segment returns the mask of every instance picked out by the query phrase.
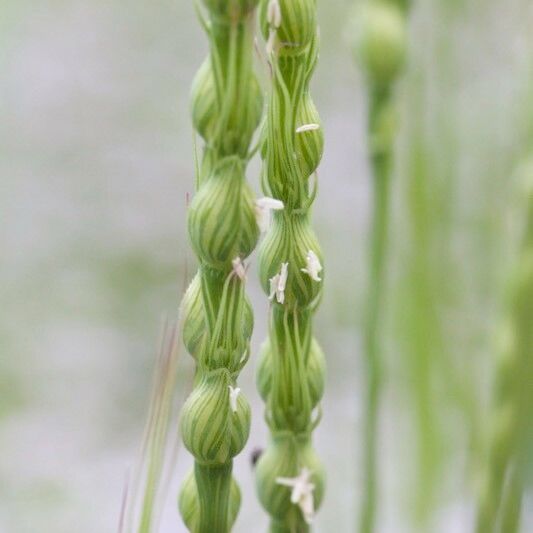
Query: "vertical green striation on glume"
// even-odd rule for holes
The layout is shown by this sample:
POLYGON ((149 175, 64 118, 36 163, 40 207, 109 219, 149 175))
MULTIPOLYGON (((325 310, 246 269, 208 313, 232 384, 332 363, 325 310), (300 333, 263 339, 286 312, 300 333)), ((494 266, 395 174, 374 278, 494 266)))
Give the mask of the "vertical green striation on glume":
POLYGON ((253 16, 258 0, 203 0, 207 15, 199 14, 210 43, 210 53, 195 78, 192 91, 192 117, 195 128, 204 140, 203 158, 197 177, 197 192, 189 208, 188 225, 191 245, 198 258, 200 267, 183 300, 184 342, 197 364, 194 389, 184 405, 181 416, 181 429, 184 443, 195 459, 195 468, 183 485, 179 500, 180 513, 189 530, 195 533, 225 533, 230 531, 239 511, 240 491, 232 476, 232 459, 244 448, 250 429, 250 407, 237 385, 237 377, 248 359, 250 339, 253 327, 253 313, 244 289, 246 271, 243 262, 255 248, 259 235, 258 208, 245 178, 245 170, 250 154, 250 144, 262 114, 262 94, 252 68, 253 34, 253 16))
POLYGON ((527 440, 532 438, 531 423, 533 416, 533 335, 532 319, 533 315, 533 155, 523 167, 526 184, 526 211, 521 249, 506 293, 505 306, 505 316, 499 336, 496 378, 490 427, 489 447, 484 482, 477 512, 476 533, 515 533, 519 531, 521 506, 529 451, 532 443, 527 440))
POLYGON ((393 93, 394 84, 403 68, 406 54, 406 20, 409 4, 408 0, 366 0, 356 13, 354 21, 355 52, 365 74, 368 96, 368 138, 374 195, 371 227, 369 261, 369 285, 366 308, 366 319, 364 335, 364 347, 367 370, 367 382, 363 461, 364 477, 364 492, 360 524, 360 533, 372 533, 375 528, 376 502, 378 489, 377 462, 378 420, 382 375, 382 359, 379 338, 379 326, 383 319, 383 306, 387 252, 388 223, 390 179, 392 169, 393 149, 396 130, 396 111, 393 93))
POLYGON ((266 418, 271 434, 269 445, 257 464, 256 481, 260 501, 270 516, 272 532, 300 533, 309 531, 313 517, 323 498, 325 478, 324 470, 312 446, 312 432, 320 420, 319 404, 323 394, 325 377, 325 357, 312 333, 312 317, 321 297, 323 272, 321 250, 310 224, 310 210, 316 194, 316 171, 322 157, 323 136, 319 118, 309 92, 309 84, 318 56, 318 38, 316 20, 316 0, 262 0, 260 7, 260 20, 272 73, 272 85, 266 122, 264 126, 261 150, 263 159, 262 182, 270 207, 276 209, 260 250, 260 278, 263 288, 271 300, 270 329, 269 337, 262 347, 257 382, 260 393, 266 404, 266 418))

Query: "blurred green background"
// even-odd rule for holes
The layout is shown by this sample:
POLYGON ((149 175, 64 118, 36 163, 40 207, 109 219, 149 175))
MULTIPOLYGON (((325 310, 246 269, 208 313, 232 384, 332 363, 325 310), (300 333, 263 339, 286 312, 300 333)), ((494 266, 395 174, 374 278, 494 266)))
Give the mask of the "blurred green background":
MULTIPOLYGON (((196 266, 186 238, 186 202, 194 183, 193 135, 187 98, 192 79, 207 50, 190 0, 2 0, 0 7, 0 527, 0 533, 85 533, 116 531, 125 477, 136 460, 146 414, 161 316, 175 317, 184 284, 196 266)), ((514 171, 533 146, 533 7, 530 0, 423 0, 414 4, 410 29, 410 63, 398 90, 401 125, 395 181, 388 309, 383 328, 388 357, 385 401, 381 420, 379 532, 415 532, 415 518, 424 518, 423 532, 470 532, 492 367, 492 332, 498 320, 503 282, 512 263, 521 208, 514 171)), ((326 151, 320 171, 314 222, 327 259, 326 296, 316 320, 317 333, 329 360, 328 387, 316 443, 328 471, 328 495, 317 520, 317 531, 354 531, 361 488, 360 443, 363 384, 359 335, 364 297, 370 192, 365 142, 365 93, 347 41, 346 20, 353 1, 319 1, 322 53, 313 88, 326 133, 326 151)), ((240 380, 255 413, 247 451, 236 460, 236 475, 243 488, 243 504, 235 532, 263 531, 268 521, 255 499, 249 455, 267 439, 261 405, 254 383, 254 355, 240 380)), ((185 531, 175 505, 178 483, 190 466, 189 454, 182 450, 162 518, 161 532, 185 531)), ((257 284, 253 260, 249 284, 256 315, 253 356, 265 335, 267 301, 257 284)), ((183 395, 190 385, 192 362, 186 353, 181 354, 178 384, 183 395)), ((523 531, 533 531, 532 501, 527 497, 523 531)), ((250 167, 249 178, 259 192, 257 161, 250 167)), ((266 80, 265 65, 257 64, 266 80)))

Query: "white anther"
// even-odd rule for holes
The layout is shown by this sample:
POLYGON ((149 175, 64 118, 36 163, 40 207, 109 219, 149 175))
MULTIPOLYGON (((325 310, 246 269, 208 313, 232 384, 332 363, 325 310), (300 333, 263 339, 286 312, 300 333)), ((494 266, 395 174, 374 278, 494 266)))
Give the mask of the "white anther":
POLYGON ((270 0, 267 9, 267 20, 270 25, 276 29, 280 27, 282 19, 281 9, 279 4, 279 0, 270 0))
POLYGON ((233 270, 233 272, 239 279, 244 281, 246 278, 246 269, 240 257, 236 257, 236 258, 232 260, 233 270))
POLYGON ((284 206, 283 202, 273 198, 265 197, 260 199, 256 200, 255 204, 256 206, 256 219, 261 232, 265 233, 268 229, 271 221, 271 212, 275 210, 283 210, 284 206))
POLYGON ((234 388, 230 385, 228 386, 229 390, 229 397, 230 405, 231 409, 234 413, 237 412, 237 400, 241 390, 239 387, 234 388))
POLYGON ((298 476, 291 478, 279 477, 275 479, 277 484, 291 488, 291 503, 298 505, 300 508, 307 524, 311 524, 314 517, 314 507, 313 492, 316 486, 311 481, 311 476, 312 472, 308 469, 304 467, 298 476))
POLYGON ((300 126, 296 129, 296 133, 302 133, 310 131, 314 131, 320 129, 320 125, 315 123, 309 123, 311 124, 307 124, 300 126))
POLYGON ((310 249, 306 257, 306 268, 302 268, 301 271, 309 275, 312 280, 319 282, 322 280, 319 275, 323 268, 316 254, 310 249))
POLYGON ((277 302, 280 304, 283 304, 285 300, 285 293, 286 283, 288 275, 288 263, 282 263, 280 272, 270 279, 270 293, 269 298, 271 301, 275 297, 277 302))

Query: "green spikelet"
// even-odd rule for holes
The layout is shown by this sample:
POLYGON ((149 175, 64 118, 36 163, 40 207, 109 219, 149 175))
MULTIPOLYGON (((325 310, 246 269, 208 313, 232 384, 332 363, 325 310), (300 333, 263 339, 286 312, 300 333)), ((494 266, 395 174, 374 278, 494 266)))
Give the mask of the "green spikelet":
POLYGON ((309 532, 315 512, 322 502, 325 482, 324 471, 312 447, 312 432, 320 420, 320 402, 324 391, 325 371, 325 357, 312 333, 312 317, 321 297, 324 273, 322 252, 311 226, 310 209, 316 194, 316 181, 313 177, 322 157, 324 141, 320 120, 309 91, 310 78, 316 64, 318 53, 315 0, 263 0, 260 7, 260 20, 272 71, 272 83, 268 113, 262 132, 261 152, 263 160, 262 180, 264 193, 283 203, 284 209, 276 211, 260 249, 259 265, 261 285, 271 301, 270 335, 262 347, 257 378, 258 389, 266 404, 266 418, 271 434, 270 443, 258 462, 256 482, 260 501, 271 518, 270 532, 283 533, 309 532))
POLYGON ((219 162, 205 180, 190 206, 189 217, 189 232, 191 243, 196 254, 201 257, 204 263, 217 270, 228 270, 236 257, 247 258, 255 247, 259 236, 252 194, 244 179, 244 164, 238 157, 226 157, 219 162))
POLYGON ((209 146, 218 144, 222 146, 227 154, 237 153, 244 156, 247 152, 249 140, 253 135, 262 114, 262 93, 257 79, 253 76, 241 81, 242 86, 238 91, 244 93, 240 106, 236 106, 234 102, 229 101, 227 115, 224 119, 226 130, 222 130, 220 118, 218 111, 220 107, 217 87, 213 70, 213 60, 210 56, 204 62, 194 80, 191 99, 192 115, 193 123, 195 128, 209 146), (226 138, 220 139, 222 132, 226 138))
POLYGON ((239 394, 235 412, 230 405, 229 387, 234 384, 228 372, 224 369, 204 373, 183 408, 181 422, 181 429, 185 446, 199 462, 208 465, 215 465, 227 463, 242 450, 248 437, 250 424, 250 406, 243 396, 239 394))
POLYGON ((311 41, 315 38, 316 32, 316 2, 307 0, 280 0, 273 2, 263 0, 260 7, 260 23, 264 38, 268 40, 272 38, 272 33, 275 32, 276 47, 279 55, 284 57, 298 55, 306 52, 311 41), (279 7, 280 23, 276 29, 277 22, 272 15, 274 7, 277 2, 279 7))
MULTIPOLYGON (((295 144, 295 158, 302 170, 303 175, 310 176, 317 168, 322 157, 324 145, 324 137, 322 127, 318 129, 309 131, 304 135, 300 134, 296 137, 295 144)), ((315 105, 309 93, 307 91, 303 96, 301 103, 297 110, 296 121, 297 126, 309 124, 317 124, 321 127, 321 122, 315 105)))
MULTIPOLYGON (((184 522, 190 531, 197 531, 199 524, 199 504, 198 491, 196 483, 195 473, 191 472, 183 485, 179 498, 178 506, 184 522)), ((230 491, 228 518, 228 531, 236 519, 239 511, 241 500, 241 496, 239 488, 236 482, 232 479, 230 491)))
POLYGON ((182 302, 182 314, 184 323, 183 328, 183 339, 186 349, 196 360, 202 348, 202 343, 205 337, 206 325, 201 290, 201 280, 198 273, 193 279, 186 292, 182 302))
POLYGON ((250 407, 237 385, 238 376, 249 356, 249 346, 253 325, 252 309, 244 291, 245 269, 243 262, 255 248, 259 235, 254 198, 244 176, 252 138, 262 115, 262 95, 252 68, 253 32, 253 14, 257 0, 203 0, 207 16, 200 15, 210 43, 210 52, 200 69, 193 83, 191 102, 193 124, 204 141, 204 154, 197 181, 197 192, 189 208, 188 225, 191 244, 200 264, 200 269, 186 292, 182 306, 184 321, 183 337, 185 345, 196 361, 197 367, 194 389, 183 407, 180 421, 184 444, 195 459, 194 471, 184 483, 179 500, 179 509, 186 525, 192 533, 226 533, 231 530, 239 512, 240 494, 236 483, 232 478, 232 460, 245 446, 250 430, 250 407))
MULTIPOLYGON (((306 371, 308 383, 310 401, 313 408, 319 404, 324 392, 326 373, 326 365, 325 356, 317 341, 313 339, 311 345, 306 366, 306 371)), ((259 366, 257 374, 257 388, 263 400, 266 402, 269 396, 272 384, 273 361, 274 359, 271 349, 270 341, 267 339, 261 348, 259 360, 259 366)))
POLYGON ((260 280, 265 292, 270 293, 270 280, 279 272, 283 263, 288 263, 288 275, 285 293, 285 301, 290 308, 294 305, 306 307, 312 304, 320 294, 322 285, 321 281, 314 280, 301 269, 306 269, 307 257, 310 251, 316 255, 318 259, 322 264, 322 254, 315 236, 309 224, 309 219, 307 215, 295 215, 287 217, 282 214, 275 214, 272 226, 260 248, 260 280))
POLYGON ((293 478, 297 476, 306 468, 310 473, 310 481, 314 484, 313 497, 314 508, 318 508, 323 500, 325 485, 325 475, 323 468, 314 451, 309 436, 296 436, 290 432, 284 433, 280 432, 272 437, 269 447, 262 456, 257 465, 256 482, 259 499, 272 518, 271 531, 302 532, 309 531, 309 523, 301 519, 301 511, 291 501, 291 489, 280 484, 280 478, 293 478))

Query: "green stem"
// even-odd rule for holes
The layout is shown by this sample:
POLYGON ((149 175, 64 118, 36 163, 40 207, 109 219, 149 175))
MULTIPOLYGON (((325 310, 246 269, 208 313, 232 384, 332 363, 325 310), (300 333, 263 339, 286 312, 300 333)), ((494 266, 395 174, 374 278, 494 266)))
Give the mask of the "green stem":
POLYGON ((229 502, 232 474, 232 461, 221 466, 210 466, 195 462, 195 474, 201 509, 198 530, 194 533, 226 533, 230 530, 228 516, 229 502))
POLYGON ((382 384, 382 360, 379 327, 383 319, 382 313, 385 277, 385 268, 387 253, 391 147, 389 141, 381 130, 380 117, 390 98, 390 91, 386 90, 374 89, 370 95, 369 130, 371 146, 371 162, 373 178, 373 210, 370 234, 369 290, 367 300, 367 312, 364 337, 364 346, 367 377, 367 383, 364 428, 364 491, 360 528, 361 533, 371 533, 375 528, 376 503, 378 488, 377 459, 379 410, 382 384))

